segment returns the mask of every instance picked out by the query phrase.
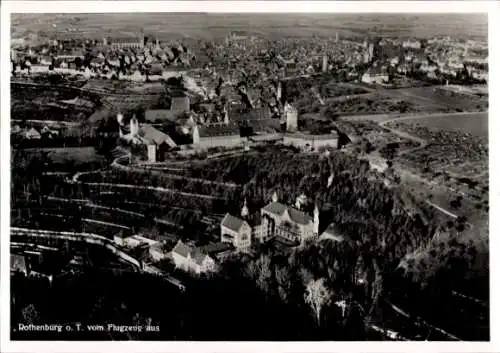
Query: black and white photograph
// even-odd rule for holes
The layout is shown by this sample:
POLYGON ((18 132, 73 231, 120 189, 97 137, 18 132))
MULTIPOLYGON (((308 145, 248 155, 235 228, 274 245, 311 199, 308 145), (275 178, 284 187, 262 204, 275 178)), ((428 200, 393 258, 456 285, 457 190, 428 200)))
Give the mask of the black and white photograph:
POLYGON ((285 5, 280 12, 238 12, 238 2, 224 1, 218 8, 183 11, 122 11, 118 1, 108 11, 68 12, 53 6, 45 12, 9 12, 9 53, 1 59, 8 62, 8 97, 3 96, 2 113, 2 169, 11 176, 9 186, 2 186, 2 200, 10 209, 1 216, 8 234, 2 234, 4 259, 10 258, 10 273, 1 272, 9 285, 4 304, 8 301, 7 337, 12 341, 213 341, 240 342, 389 341, 488 342, 492 339, 490 305, 489 214, 489 74, 488 7, 482 12, 441 12, 387 11, 362 12, 287 11, 285 5))

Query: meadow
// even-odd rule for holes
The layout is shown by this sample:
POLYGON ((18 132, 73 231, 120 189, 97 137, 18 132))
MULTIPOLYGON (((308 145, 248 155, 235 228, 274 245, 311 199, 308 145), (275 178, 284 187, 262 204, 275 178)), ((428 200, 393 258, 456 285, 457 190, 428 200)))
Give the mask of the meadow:
POLYGON ((405 122, 413 123, 430 128, 437 129, 459 131, 481 137, 488 137, 488 112, 474 112, 476 113, 450 114, 436 115, 424 117, 417 117, 413 119, 405 119, 405 122))

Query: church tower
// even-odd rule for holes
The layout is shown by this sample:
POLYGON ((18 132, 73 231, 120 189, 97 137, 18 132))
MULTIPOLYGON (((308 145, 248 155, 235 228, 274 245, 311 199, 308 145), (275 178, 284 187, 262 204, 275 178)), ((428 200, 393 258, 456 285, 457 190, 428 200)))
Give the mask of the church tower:
POLYGON ((272 202, 277 202, 279 201, 278 196, 276 192, 277 191, 275 191, 272 196, 272 202))
POLYGON ((246 198, 245 198, 243 207, 242 208, 241 212, 241 216, 244 220, 245 219, 247 218, 249 214, 249 210, 248 210, 246 198))
POLYGON ((319 232, 319 210, 316 204, 315 207, 313 217, 313 233, 315 237, 318 236, 319 232))

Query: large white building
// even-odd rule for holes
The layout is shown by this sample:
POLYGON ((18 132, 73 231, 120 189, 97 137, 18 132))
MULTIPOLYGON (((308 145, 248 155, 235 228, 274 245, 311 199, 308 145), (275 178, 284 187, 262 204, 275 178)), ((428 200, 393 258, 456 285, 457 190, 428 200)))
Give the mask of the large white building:
POLYGON ((284 107, 284 112, 286 124, 286 130, 290 132, 296 131, 298 127, 298 112, 296 108, 292 105, 287 102, 284 107))
POLYGON ((216 265, 215 260, 205 253, 200 249, 186 244, 179 240, 174 248, 171 253, 173 261, 176 267, 181 269, 187 272, 193 272, 197 274, 206 273, 214 271, 216 265))
POLYGON ((334 132, 327 134, 316 135, 296 132, 292 134, 284 134, 283 139, 283 144, 296 147, 307 150, 317 151, 320 147, 325 147, 338 148, 338 134, 334 132))
POLYGON ((300 244, 309 239, 312 239, 318 236, 319 222, 319 211, 316 206, 312 216, 295 207, 290 206, 280 203, 275 192, 272 202, 261 209, 260 214, 250 218, 245 201, 240 218, 227 213, 221 224, 221 241, 233 244, 237 248, 241 250, 246 250, 254 244, 263 243, 273 238, 282 238, 294 243, 300 244))
POLYGON ((244 147, 247 138, 241 137, 239 127, 235 124, 220 123, 219 125, 203 126, 195 125, 192 130, 193 147, 200 149, 206 149, 214 147, 244 147))
POLYGON ((230 243, 236 248, 240 250, 244 250, 250 248, 251 244, 252 228, 246 220, 241 218, 226 214, 224 218, 221 223, 221 242, 226 243, 230 243))

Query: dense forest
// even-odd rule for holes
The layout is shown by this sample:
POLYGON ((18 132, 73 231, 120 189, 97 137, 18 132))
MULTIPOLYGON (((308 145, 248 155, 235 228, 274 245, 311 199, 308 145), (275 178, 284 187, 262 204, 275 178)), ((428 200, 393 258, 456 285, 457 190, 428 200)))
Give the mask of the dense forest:
MULTIPOLYGON (((488 314, 452 293, 475 297, 484 305, 488 305, 488 273, 474 273, 478 257, 487 258, 470 244, 459 242, 458 225, 443 227, 428 214, 424 217, 408 209, 395 190, 386 187, 380 177, 370 171, 368 164, 342 153, 323 155, 308 155, 271 149, 262 153, 195 162, 185 169, 186 179, 179 181, 165 173, 136 172, 129 175, 124 172, 95 173, 85 176, 86 181, 160 186, 218 198, 214 199, 181 194, 129 189, 119 191, 110 187, 65 183, 63 179, 46 179, 29 163, 19 164, 13 178, 13 194, 21 204, 25 194, 40 207, 44 207, 44 198, 29 196, 37 193, 78 199, 86 198, 98 203, 114 201, 115 207, 126 208, 126 200, 149 203, 149 210, 159 216, 171 207, 199 210, 202 215, 230 213, 237 214, 245 198, 251 213, 256 212, 269 201, 275 191, 283 203, 290 203, 302 193, 310 198, 305 210, 310 213, 316 204, 320 209, 320 232, 332 223, 347 241, 339 243, 327 240, 294 249, 282 249, 271 245, 262 247, 257 258, 233 258, 224 263, 218 275, 188 284, 186 294, 180 295, 159 278, 136 274, 133 281, 124 274, 85 274, 80 277, 56 278, 51 286, 34 279, 15 278, 12 288, 16 298, 13 322, 26 321, 26 315, 41 322, 96 321, 87 313, 94 312, 103 321, 142 320, 159 324, 162 332, 139 337, 143 339, 306 340, 311 339, 342 340, 382 339, 381 335, 373 338, 373 324, 398 330, 400 335, 412 339, 451 339, 456 336, 469 340, 488 339, 488 314), (430 323, 452 334, 443 335, 431 327, 430 323), (400 307, 408 316, 394 313, 393 305, 400 307), (105 198, 101 193, 116 190, 116 196, 105 198), (45 302, 40 301, 42 287, 50 300, 45 302), (51 316, 56 306, 67 308, 51 316), (221 183, 237 183, 237 187, 228 187, 221 183), (194 179, 207 179, 212 183, 202 183, 194 179), (41 287, 40 291, 33 291, 30 286, 41 287), (444 235, 436 236, 437 229, 444 235)), ((175 221, 192 230, 193 220, 180 218, 175 221)), ((113 337, 113 339, 133 339, 137 337, 113 337)), ((96 334, 95 339, 110 339, 96 334)))

